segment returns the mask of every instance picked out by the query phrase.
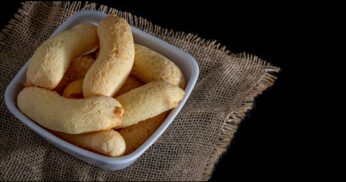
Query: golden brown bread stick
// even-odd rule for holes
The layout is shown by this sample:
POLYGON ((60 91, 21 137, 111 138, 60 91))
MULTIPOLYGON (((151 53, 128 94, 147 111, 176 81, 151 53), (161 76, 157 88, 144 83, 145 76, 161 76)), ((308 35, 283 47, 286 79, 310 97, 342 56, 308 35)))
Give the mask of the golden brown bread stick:
POLYGON ((164 56, 146 47, 141 45, 135 44, 135 59, 133 67, 131 73, 140 79, 147 83, 149 82, 162 80, 178 86, 183 89, 185 88, 185 80, 184 76, 182 72, 176 64, 164 56))
POLYGON ((85 99, 67 99, 59 95, 57 92, 36 87, 25 87, 19 94, 17 98, 17 105, 22 112, 30 118, 46 128, 53 130, 71 134, 76 134, 110 129, 119 125, 120 125, 122 116, 124 111, 120 103, 111 97, 102 96, 92 97, 85 99))
POLYGON ((147 119, 136 124, 131 126, 120 129, 119 132, 124 139, 126 144, 126 148, 125 155, 131 153, 143 144, 156 130, 162 123, 166 118, 170 111, 166 111, 154 117, 147 119))
POLYGON ((99 131, 89 133, 77 134, 69 134, 61 132, 51 131, 52 133, 65 140, 75 145, 104 155, 113 157, 114 156, 120 156, 124 154, 126 147, 125 141, 124 140, 122 136, 116 131, 112 129, 109 130, 99 131))
POLYGON ((171 109, 177 106, 179 102, 183 99, 185 92, 177 86, 171 84, 163 81, 155 81, 146 84, 140 87, 134 89, 124 94, 115 98, 121 103, 125 111, 123 116, 121 125, 115 128, 124 128, 142 121, 155 116, 163 112, 171 109))
POLYGON ((26 81, 28 85, 32 85, 41 87, 51 89, 55 88, 59 83, 63 77, 70 64, 73 59, 79 56, 83 53, 95 48, 98 44, 98 39, 95 25, 87 23, 83 23, 75 26, 70 29, 60 33, 57 35, 43 42, 35 52, 29 64, 26 76, 26 81))
POLYGON ((134 59, 134 45, 131 28, 126 21, 122 18, 110 15, 105 18, 101 20, 98 26, 97 31, 99 38, 99 45, 100 51, 98 56, 96 60, 86 74, 83 83, 83 94, 85 98, 96 95, 113 96, 121 87, 124 83, 130 72, 132 68, 134 59))

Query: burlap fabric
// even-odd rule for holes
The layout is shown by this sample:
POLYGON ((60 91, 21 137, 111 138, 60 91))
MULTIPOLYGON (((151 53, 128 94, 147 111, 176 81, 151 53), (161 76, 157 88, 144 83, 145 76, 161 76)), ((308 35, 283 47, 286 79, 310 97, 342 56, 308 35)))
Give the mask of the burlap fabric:
POLYGON ((209 41, 202 39, 195 35, 167 30, 153 24, 142 18, 104 6, 96 6, 96 4, 76 2, 71 3, 53 2, 25 2, 22 7, 0 34, 0 101, 0 180, 142 180, 189 180, 208 180, 215 164, 221 155, 227 148, 241 120, 252 105, 254 98, 272 84, 276 78, 271 74, 278 72, 278 68, 271 66, 257 57, 245 54, 232 54, 214 41, 209 41), (108 13, 114 13, 127 19, 129 23, 180 48, 189 53, 197 60, 200 68, 200 74, 199 79, 191 96, 181 112, 160 139, 136 162, 131 166, 123 170, 117 171, 107 171, 87 164, 61 151, 40 137, 16 119, 7 111, 4 100, 4 90, 20 68, 31 56, 36 48, 69 16, 82 9, 95 9, 108 13))

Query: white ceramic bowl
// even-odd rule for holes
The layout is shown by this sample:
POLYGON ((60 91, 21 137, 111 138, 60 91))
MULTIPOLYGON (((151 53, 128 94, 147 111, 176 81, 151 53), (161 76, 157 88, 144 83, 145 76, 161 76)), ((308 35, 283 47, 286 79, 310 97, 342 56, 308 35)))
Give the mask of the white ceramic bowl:
MULTIPOLYGON (((148 140, 134 152, 125 156, 117 157, 108 157, 80 148, 61 139, 52 134, 37 124, 27 117, 17 108, 16 99, 18 94, 23 88, 28 63, 25 64, 10 83, 6 89, 5 94, 5 101, 9 111, 19 120, 52 144, 64 151, 76 157, 81 160, 104 169, 117 170, 127 167, 137 160, 161 135, 172 122, 182 108, 189 96, 197 80, 199 73, 198 65, 193 57, 181 50, 157 38, 134 27, 132 27, 133 36, 136 43, 144 45, 158 52, 171 59, 173 62, 179 66, 185 76, 187 83, 185 91, 185 96, 178 106, 173 110, 162 124, 148 140)), ((67 19, 53 34, 54 35, 82 22, 88 22, 96 24, 107 15, 97 11, 86 10, 84 11, 78 12, 67 19)))

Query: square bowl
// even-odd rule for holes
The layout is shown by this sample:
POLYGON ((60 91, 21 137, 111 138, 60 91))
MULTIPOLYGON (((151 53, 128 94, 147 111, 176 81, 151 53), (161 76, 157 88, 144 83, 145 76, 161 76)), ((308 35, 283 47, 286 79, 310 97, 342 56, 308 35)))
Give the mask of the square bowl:
MULTIPOLYGON (((187 85, 185 89, 185 96, 176 108, 172 110, 165 120, 146 142, 133 152, 125 156, 115 157, 108 157, 87 150, 74 145, 54 135, 24 115, 17 107, 16 100, 18 93, 22 90, 29 61, 22 67, 7 87, 5 93, 5 102, 9 111, 20 121, 49 142, 69 154, 92 165, 105 169, 112 170, 118 170, 127 167, 133 163, 158 139, 172 122, 182 108, 189 96, 197 80, 199 73, 199 68, 197 63, 194 58, 187 53, 170 44, 132 26, 134 41, 139 44, 146 46, 156 51, 172 60, 182 71, 186 79, 187 85)), ((96 24, 107 15, 98 11, 88 10, 84 10, 76 13, 70 17, 62 24, 58 28, 52 35, 53 36, 63 31, 68 29, 77 24, 85 22, 96 24)))

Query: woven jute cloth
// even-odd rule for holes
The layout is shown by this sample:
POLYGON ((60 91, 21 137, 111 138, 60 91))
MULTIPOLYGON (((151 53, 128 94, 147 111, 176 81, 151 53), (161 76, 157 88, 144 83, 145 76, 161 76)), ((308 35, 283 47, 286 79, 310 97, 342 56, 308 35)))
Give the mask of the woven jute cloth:
POLYGON ((252 106, 254 98, 274 83, 276 74, 279 69, 254 56, 246 54, 234 54, 224 48, 214 41, 205 40, 195 35, 164 29, 142 18, 104 6, 92 3, 72 2, 24 2, 22 7, 0 34, 0 68, 1 72, 0 81, 0 180, 137 180, 182 181, 208 180, 218 159, 226 150, 243 117, 252 106), (46 141, 16 119, 8 112, 4 100, 4 93, 5 89, 21 67, 26 63, 36 49, 66 18, 83 9, 92 9, 108 13, 113 13, 126 19, 130 24, 172 44, 192 55, 198 62, 200 69, 200 75, 197 83, 190 97, 180 113, 159 140, 153 145, 132 165, 125 169, 117 171, 109 171, 98 168, 81 161, 60 150, 46 141))

